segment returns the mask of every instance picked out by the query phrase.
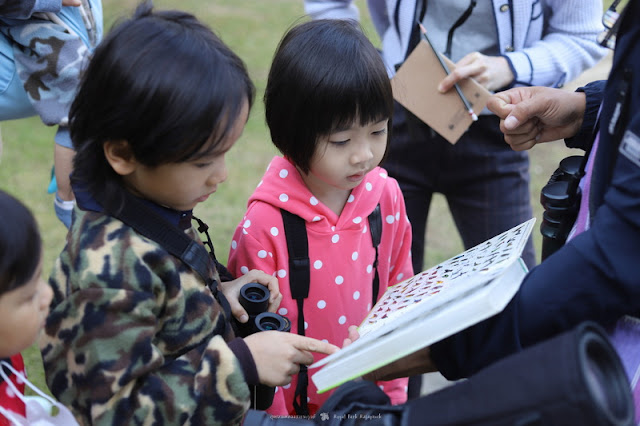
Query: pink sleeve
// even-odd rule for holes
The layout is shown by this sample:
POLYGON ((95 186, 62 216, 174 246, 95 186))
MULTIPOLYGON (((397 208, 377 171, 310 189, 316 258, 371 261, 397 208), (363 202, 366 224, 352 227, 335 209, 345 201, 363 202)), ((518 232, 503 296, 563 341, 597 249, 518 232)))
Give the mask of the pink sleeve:
POLYGON ((403 404, 403 403, 407 402, 408 378, 401 378, 388 381, 380 381, 376 382, 389 397, 393 405, 403 404))
POLYGON ((237 278, 245 274, 252 269, 258 269, 269 275, 277 276, 280 282, 283 278, 282 269, 287 270, 289 265, 279 265, 279 263, 287 262, 286 251, 286 243, 280 210, 270 205, 259 202, 254 202, 249 207, 243 219, 238 225, 232 238, 228 261, 228 268, 237 278))
POLYGON ((270 275, 274 275, 276 270, 276 265, 271 248, 261 243, 258 239, 254 238, 256 229, 252 229, 252 234, 247 233, 242 222, 236 230, 233 237, 229 254, 228 263, 228 268, 234 276, 239 277, 245 274, 252 269, 258 269, 270 275))

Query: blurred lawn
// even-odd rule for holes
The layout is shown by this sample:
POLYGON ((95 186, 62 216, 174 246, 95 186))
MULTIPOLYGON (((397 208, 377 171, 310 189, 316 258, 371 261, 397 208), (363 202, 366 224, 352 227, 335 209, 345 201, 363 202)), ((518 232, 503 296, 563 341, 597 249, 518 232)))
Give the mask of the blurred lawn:
MULTIPOLYGON (((262 98, 271 58, 281 37, 290 26, 300 19, 305 19, 302 0, 155 0, 156 8, 179 8, 193 13, 213 28, 216 32, 246 63, 257 88, 256 102, 243 136, 227 156, 229 175, 228 180, 209 201, 197 207, 196 214, 210 225, 217 255, 222 263, 226 263, 228 247, 235 227, 242 218, 248 198, 261 176, 270 159, 276 152, 270 142, 263 116, 262 98)), ((45 253, 44 271, 50 270, 56 257, 63 247, 66 230, 56 217, 53 210, 53 196, 46 192, 51 173, 54 129, 45 127, 38 118, 34 118, 0 123, 4 145, 0 166, 0 187, 21 199, 35 214, 43 236, 45 253)), ((431 266, 461 251, 462 245, 443 198, 437 194, 431 209, 429 222, 426 265, 431 266)), ((540 189, 558 163, 568 152, 560 143, 553 147, 536 148, 531 151, 532 201, 539 224, 541 217, 541 210, 537 199, 540 189)), ((137 2, 132 0, 104 0, 105 33, 117 17, 130 14, 137 2)), ((30 376, 38 387, 45 390, 40 353, 33 347, 24 352, 30 376)), ((368 18, 364 0, 356 0, 361 10, 364 29, 377 46, 379 42, 368 18)), ((537 250, 540 251, 540 236, 535 232, 537 250)))

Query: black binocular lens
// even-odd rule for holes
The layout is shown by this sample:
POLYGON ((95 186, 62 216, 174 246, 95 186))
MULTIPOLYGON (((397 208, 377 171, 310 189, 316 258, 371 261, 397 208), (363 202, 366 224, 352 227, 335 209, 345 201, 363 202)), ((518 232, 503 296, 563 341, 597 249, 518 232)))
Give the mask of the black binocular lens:
POLYGON ((287 318, 280 315, 268 312, 263 312, 257 316, 255 320, 256 328, 260 331, 268 331, 272 330, 289 332, 291 327, 290 326, 290 322, 287 318))
POLYGON ((572 226, 577 216, 581 195, 579 184, 583 171, 582 165, 584 156, 571 156, 563 159, 546 184, 541 190, 540 201, 544 209, 543 218, 540 228, 543 237, 542 256, 542 261, 556 251, 565 243, 572 226))
POLYGON ((261 312, 265 312, 268 308, 268 304, 270 293, 266 286, 255 283, 250 283, 243 286, 240 293, 240 303, 249 314, 258 314, 261 312))

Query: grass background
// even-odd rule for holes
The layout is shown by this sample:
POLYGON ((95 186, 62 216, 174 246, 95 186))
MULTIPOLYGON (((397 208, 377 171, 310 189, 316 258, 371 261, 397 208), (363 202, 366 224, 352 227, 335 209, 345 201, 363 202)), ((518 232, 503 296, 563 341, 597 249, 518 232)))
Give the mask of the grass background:
MULTIPOLYGON (((256 101, 243 136, 227 156, 229 177, 212 198, 197 207, 195 213, 210 225, 217 256, 224 264, 233 231, 244 213, 246 201, 258 182, 268 162, 276 152, 270 143, 261 101, 272 56, 281 37, 292 24, 305 17, 302 0, 155 0, 156 8, 178 8, 193 13, 210 26, 246 63, 257 89, 256 101)), ((56 218, 53 208, 53 195, 47 193, 53 159, 53 137, 56 129, 44 126, 36 116, 31 118, 0 123, 4 150, 0 153, 0 188, 18 197, 30 208, 37 218, 44 241, 44 270, 47 275, 64 244, 66 229, 56 218)), ((463 247, 451 218, 444 198, 436 193, 430 212, 425 265, 431 266, 461 251, 463 247)), ((538 200, 540 190, 561 159, 571 153, 560 142, 543 148, 537 147, 531 150, 532 203, 539 225, 542 213, 538 200)), ((138 3, 133 0, 105 0, 103 4, 105 33, 119 17, 129 15, 138 3)), ((30 378, 39 388, 46 390, 39 351, 33 346, 24 352, 30 378)), ((364 30, 375 44, 380 44, 369 19, 364 0, 355 0, 361 11, 364 30)), ((605 59, 593 77, 605 79, 609 64, 605 59)), ((593 78, 589 75, 566 86, 571 91, 584 80, 589 81, 593 78)), ((538 259, 541 246, 539 232, 534 232, 538 259)))

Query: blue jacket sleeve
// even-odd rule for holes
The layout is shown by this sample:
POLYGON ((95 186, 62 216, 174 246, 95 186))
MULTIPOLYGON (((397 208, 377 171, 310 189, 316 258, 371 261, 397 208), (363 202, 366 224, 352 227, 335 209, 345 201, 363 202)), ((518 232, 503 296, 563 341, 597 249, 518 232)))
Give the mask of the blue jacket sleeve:
POLYGON ((592 82, 583 87, 578 88, 576 91, 585 93, 586 97, 586 107, 582 125, 578 133, 574 136, 565 140, 566 146, 570 148, 580 148, 585 149, 587 143, 592 139, 603 97, 606 80, 601 80, 592 82))
POLYGON ((0 16, 7 18, 24 19, 30 18, 33 13, 40 12, 59 12, 62 5, 61 0, 22 0, 18 1, 12 0, 1 2, 0 5, 0 16))

